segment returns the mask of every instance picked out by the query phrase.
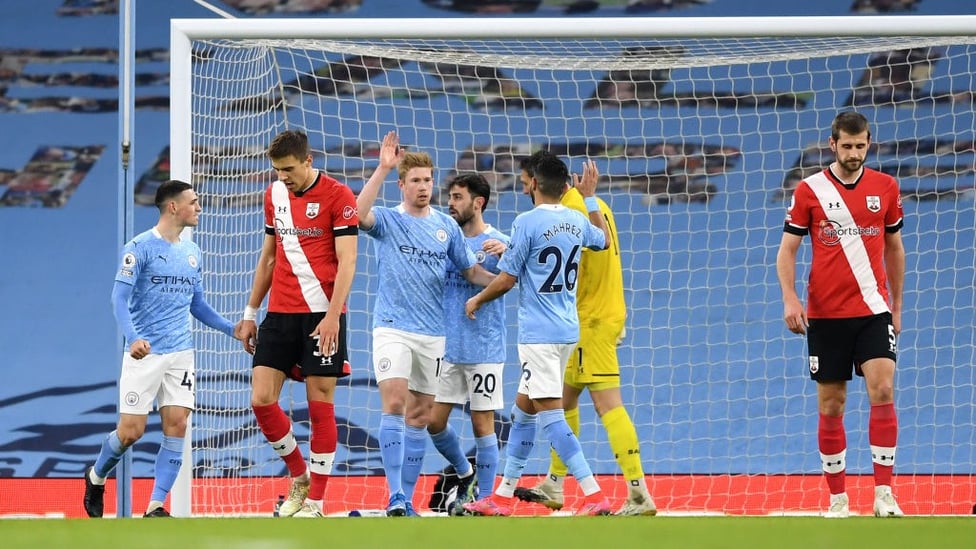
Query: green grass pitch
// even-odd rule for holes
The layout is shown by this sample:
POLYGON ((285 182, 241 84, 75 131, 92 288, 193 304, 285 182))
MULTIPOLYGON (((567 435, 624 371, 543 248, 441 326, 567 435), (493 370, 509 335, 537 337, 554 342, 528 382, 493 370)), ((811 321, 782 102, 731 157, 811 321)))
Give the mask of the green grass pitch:
POLYGON ((88 547, 129 547, 175 549, 217 548, 371 548, 392 549, 419 548, 584 548, 588 549, 679 548, 837 548, 899 548, 972 547, 976 536, 976 517, 908 517, 901 519, 877 519, 873 517, 854 517, 843 520, 829 520, 818 517, 663 517, 535 517, 513 518, 481 517, 395 519, 375 518, 275 519, 271 518, 131 519, 78 520, 36 519, 0 520, 0 542, 5 548, 88 547))

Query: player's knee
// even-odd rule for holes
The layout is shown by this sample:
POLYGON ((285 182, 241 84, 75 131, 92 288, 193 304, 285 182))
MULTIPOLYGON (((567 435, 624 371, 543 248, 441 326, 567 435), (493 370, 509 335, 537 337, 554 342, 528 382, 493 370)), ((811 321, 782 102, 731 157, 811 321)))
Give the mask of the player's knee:
POLYGON ((488 435, 494 433, 494 428, 495 420, 493 411, 489 411, 487 412, 472 412, 471 416, 473 433, 477 437, 487 436, 488 435))
POLYGON ((406 424, 416 426, 428 426, 430 419, 430 417, 426 409, 411 407, 405 415, 405 420, 406 424))
POLYGON ((427 430, 429 434, 434 435, 438 434, 442 432, 446 429, 447 425, 447 421, 443 419, 436 417, 430 417, 427 423, 427 430))
POLYGON ((842 416, 845 410, 845 399, 841 398, 839 399, 825 399, 820 402, 818 406, 820 414, 833 417, 842 416))
POLYGON ((405 398, 395 395, 384 395, 382 404, 383 412, 391 414, 405 416, 406 406, 405 398))
POLYGON ((251 405, 252 409, 256 407, 261 407, 270 405, 276 403, 278 400, 275 395, 269 392, 254 390, 251 395, 251 405))
POLYGON ((166 422, 163 426, 163 432, 166 436, 179 437, 185 436, 187 425, 187 417, 181 418, 172 418, 166 421, 166 422))
POLYGON ((119 439, 123 447, 127 447, 131 446, 143 436, 145 430, 145 426, 135 425, 121 425, 118 427, 117 434, 119 439))
MULTIPOLYGON (((624 407, 619 388, 614 389, 609 389, 596 392, 591 392, 591 398, 597 413, 600 417, 615 409, 624 407)), ((564 404, 564 409, 568 410, 579 406, 577 401, 577 405, 572 407, 564 404)))
POLYGON ((870 399, 872 404, 885 404, 894 401, 894 389, 892 381, 882 381, 884 382, 875 383, 870 391, 870 399))

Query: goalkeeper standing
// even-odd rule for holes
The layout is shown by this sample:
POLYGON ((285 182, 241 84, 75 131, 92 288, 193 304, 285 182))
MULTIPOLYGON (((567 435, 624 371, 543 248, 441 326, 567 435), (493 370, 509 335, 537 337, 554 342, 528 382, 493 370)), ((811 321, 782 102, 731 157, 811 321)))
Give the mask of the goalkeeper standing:
MULTIPOLYGON (((580 327, 579 341, 565 368, 562 398, 566 419, 575 434, 580 430, 579 398, 584 389, 589 391, 592 402, 605 428, 609 442, 628 487, 628 498, 616 515, 655 515, 657 511, 647 487, 640 456, 639 441, 632 420, 623 405, 620 388, 620 369, 616 347, 624 336, 626 313, 620 247, 613 213, 605 202, 597 197, 599 209, 609 230, 610 245, 604 250, 584 249, 580 260, 577 305, 580 327)), ((553 510, 561 509, 564 503, 563 484, 568 469, 553 450, 547 478, 533 488, 517 488, 514 494, 521 500, 543 504, 553 510)), ((583 197, 575 187, 570 187, 560 201, 565 206, 587 214, 583 197)), ((521 178, 524 194, 531 196, 529 184, 533 176, 533 157, 528 157, 521 162, 521 178)))
POLYGON ((266 189, 264 200, 264 239, 254 275, 252 288, 242 320, 235 327, 246 351, 253 354, 251 405, 260 430, 288 468, 292 481, 288 496, 279 509, 279 516, 318 517, 323 515, 325 489, 333 464, 338 441, 333 398, 338 378, 350 375, 346 337, 346 303, 355 273, 358 242, 358 219, 354 194, 347 186, 314 168, 306 134, 289 130, 276 136, 266 151, 278 179, 266 189), (288 377, 305 382, 311 429, 308 466, 298 446, 288 417, 278 403, 284 381, 288 377), (268 313, 257 330, 257 310, 270 290, 268 313))

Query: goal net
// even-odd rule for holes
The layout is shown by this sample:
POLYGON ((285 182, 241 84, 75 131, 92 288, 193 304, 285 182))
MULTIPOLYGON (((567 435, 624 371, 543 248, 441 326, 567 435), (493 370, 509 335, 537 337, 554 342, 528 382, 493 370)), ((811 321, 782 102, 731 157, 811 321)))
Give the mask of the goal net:
MULTIPOLYGON (((818 513, 828 501, 818 452, 815 385, 807 376, 805 339, 786 330, 774 264, 789 196, 798 182, 832 161, 827 143, 830 122, 840 110, 856 108, 870 119, 874 138, 868 165, 897 176, 905 199, 907 268, 896 390, 900 426, 894 490, 906 513, 969 514, 976 495, 976 352, 974 218, 976 23, 971 17, 840 17, 836 18, 323 20, 173 21, 171 157, 173 177, 193 180, 206 211, 194 236, 206 255, 208 299, 220 312, 236 320, 245 305, 263 234, 262 192, 275 177, 263 152, 275 134, 286 129, 304 129, 313 143, 314 165, 358 191, 375 166, 380 138, 394 128, 408 148, 432 154, 440 189, 458 172, 479 171, 493 184, 494 196, 485 216, 491 224, 507 232, 515 215, 531 207, 518 182, 518 160, 541 147, 555 151, 578 173, 587 158, 596 160, 601 174, 598 192, 616 213, 629 309, 626 336, 619 348, 623 400, 636 426, 649 487, 662 513, 818 513)), ((249 406, 250 359, 235 342, 208 330, 197 331, 197 412, 193 415, 190 512, 196 515, 271 514, 277 495, 287 493, 286 470, 257 427, 249 406)), ((375 247, 363 236, 348 322, 353 376, 340 381, 335 397, 340 443, 325 500, 328 512, 384 508, 387 497, 377 439, 381 408, 370 361, 370 313, 377 290, 375 247)), ((848 481, 853 513, 870 513, 873 499, 865 386, 855 378, 847 401, 848 481)), ((591 465, 618 506, 627 493, 601 424, 584 396, 580 440, 591 465)), ((288 382, 282 399, 307 457, 308 425, 304 386, 288 382)), ((430 445, 415 503, 423 511, 444 461, 430 445)), ((511 404, 519 374, 514 344, 505 371, 505 398, 511 404)), ((469 417, 457 410, 452 419, 467 451, 474 452, 469 417)), ((548 456, 541 444, 526 470, 529 475, 545 474, 548 456)), ((399 204, 398 188, 391 179, 378 203, 399 204)), ((810 245, 803 245, 797 279, 806 281, 810 245)), ((511 338, 515 342, 514 296, 509 296, 511 338)), ((578 491, 569 483, 567 505, 578 491)), ((508 412, 498 426, 504 436, 508 412)))

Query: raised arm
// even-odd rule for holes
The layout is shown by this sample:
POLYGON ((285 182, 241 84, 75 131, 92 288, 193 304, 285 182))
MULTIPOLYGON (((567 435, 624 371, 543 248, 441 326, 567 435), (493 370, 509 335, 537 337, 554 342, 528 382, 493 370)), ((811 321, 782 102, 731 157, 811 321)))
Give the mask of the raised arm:
POLYGON ((359 219, 359 228, 369 231, 375 224, 375 215, 371 211, 384 181, 391 170, 395 169, 404 154, 404 150, 399 147, 399 137, 395 131, 390 131, 385 135, 381 145, 379 160, 379 164, 369 179, 365 184, 357 197, 357 207, 359 219))
POLYGON ((604 232, 605 239, 605 244, 603 250, 608 248, 612 245, 611 235, 609 229, 595 197, 595 193, 599 175, 595 162, 591 160, 584 161, 582 177, 575 173, 572 175, 575 186, 583 198, 586 206, 590 223, 604 232))

